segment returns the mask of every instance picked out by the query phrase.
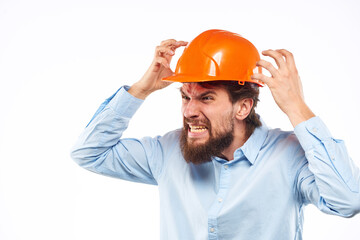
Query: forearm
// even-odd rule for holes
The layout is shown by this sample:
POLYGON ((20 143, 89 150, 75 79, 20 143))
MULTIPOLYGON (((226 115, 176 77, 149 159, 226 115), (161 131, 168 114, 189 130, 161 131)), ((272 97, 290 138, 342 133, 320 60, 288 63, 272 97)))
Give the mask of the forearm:
POLYGON ((139 99, 145 100, 147 96, 148 96, 154 91, 147 90, 143 87, 145 86, 141 86, 141 83, 134 83, 136 84, 132 85, 128 91, 128 93, 135 97, 139 99))
POLYGON ((297 104, 286 112, 286 114, 288 117, 291 123, 294 128, 299 124, 312 118, 313 117, 315 117, 315 115, 311 110, 305 103, 306 102, 301 101, 301 102, 297 104))

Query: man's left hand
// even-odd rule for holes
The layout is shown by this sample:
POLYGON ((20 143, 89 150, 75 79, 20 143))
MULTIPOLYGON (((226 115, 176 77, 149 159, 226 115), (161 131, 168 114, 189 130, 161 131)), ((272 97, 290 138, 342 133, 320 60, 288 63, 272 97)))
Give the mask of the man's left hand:
POLYGON ((294 127, 301 122, 305 121, 314 116, 315 116, 307 106, 304 101, 301 81, 295 63, 292 53, 284 49, 279 50, 267 50, 262 52, 263 56, 268 56, 274 59, 278 68, 276 68, 269 62, 261 59, 257 62, 257 66, 262 67, 269 71, 272 76, 268 77, 261 73, 255 73, 251 78, 264 82, 269 88, 275 101, 280 108, 289 118, 294 127))

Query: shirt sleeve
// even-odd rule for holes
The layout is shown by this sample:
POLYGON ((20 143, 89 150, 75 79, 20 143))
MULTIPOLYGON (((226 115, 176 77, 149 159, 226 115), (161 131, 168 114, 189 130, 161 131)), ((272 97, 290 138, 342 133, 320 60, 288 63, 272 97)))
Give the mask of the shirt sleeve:
POLYGON ((318 207, 321 211, 345 217, 351 217, 360 211, 360 196, 359 192, 360 174, 359 169, 349 156, 344 143, 342 140, 334 139, 331 135, 328 129, 319 117, 315 117, 299 124, 295 128, 295 133, 305 153, 306 158, 302 167, 298 174, 297 183, 297 188, 300 192, 303 203, 307 204, 312 203, 318 207))
POLYGON ((97 111, 78 139, 71 151, 71 155, 75 162, 85 169, 101 174, 126 180, 150 184, 157 185, 156 179, 161 169, 161 148, 158 138, 151 138, 147 137, 139 140, 130 138, 122 139, 122 134, 127 128, 131 118, 144 101, 134 97, 127 92, 128 86, 124 86, 102 104, 97 111))

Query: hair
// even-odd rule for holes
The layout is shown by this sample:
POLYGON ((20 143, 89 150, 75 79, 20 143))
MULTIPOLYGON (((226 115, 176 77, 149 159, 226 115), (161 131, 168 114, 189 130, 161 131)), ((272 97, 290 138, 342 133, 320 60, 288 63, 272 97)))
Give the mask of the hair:
POLYGON ((234 104, 238 101, 247 98, 253 99, 253 105, 251 110, 249 114, 245 119, 246 127, 246 134, 248 138, 253 132, 256 128, 262 125, 258 115, 256 114, 255 109, 259 100, 259 88, 257 84, 249 82, 245 82, 245 84, 241 85, 236 81, 211 81, 207 82, 203 82, 199 83, 202 87, 206 88, 217 87, 223 87, 228 93, 230 101, 234 104))

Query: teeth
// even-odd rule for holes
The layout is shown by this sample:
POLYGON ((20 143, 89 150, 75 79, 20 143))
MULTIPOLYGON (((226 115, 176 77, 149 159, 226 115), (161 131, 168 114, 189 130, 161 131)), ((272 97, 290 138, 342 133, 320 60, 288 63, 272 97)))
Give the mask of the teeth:
POLYGON ((202 132, 207 130, 205 126, 190 126, 190 131, 193 132, 202 132))
POLYGON ((206 129, 191 129, 191 132, 202 132, 206 131, 206 129))

